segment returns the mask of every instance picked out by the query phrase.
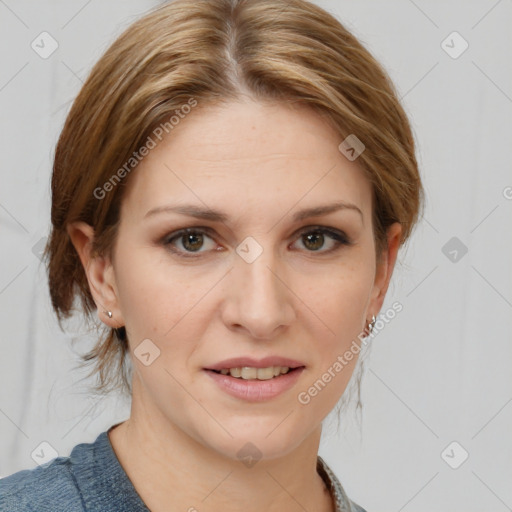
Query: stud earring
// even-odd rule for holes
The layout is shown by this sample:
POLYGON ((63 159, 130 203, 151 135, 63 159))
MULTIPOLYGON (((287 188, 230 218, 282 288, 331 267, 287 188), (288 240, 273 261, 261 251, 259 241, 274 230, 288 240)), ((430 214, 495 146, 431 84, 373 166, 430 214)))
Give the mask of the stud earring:
POLYGON ((104 313, 108 315, 109 318, 112 318, 113 315, 111 311, 104 311, 104 313))
POLYGON ((367 327, 368 334, 369 336, 372 332, 376 322, 376 318, 375 315, 372 315, 372 321, 369 323, 367 327))

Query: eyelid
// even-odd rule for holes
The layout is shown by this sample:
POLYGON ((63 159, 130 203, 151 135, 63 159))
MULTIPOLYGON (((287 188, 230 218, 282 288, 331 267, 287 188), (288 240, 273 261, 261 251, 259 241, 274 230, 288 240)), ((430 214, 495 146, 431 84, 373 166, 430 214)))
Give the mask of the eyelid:
POLYGON ((347 234, 342 230, 337 228, 331 227, 324 225, 308 225, 298 230, 298 234, 313 232, 320 232, 330 234, 328 233, 336 234, 343 237, 348 241, 350 240, 347 234))
MULTIPOLYGON (((171 241, 179 238, 185 235, 191 233, 196 234, 204 234, 213 240, 214 240, 216 234, 215 230, 209 227, 205 226, 189 226, 170 232, 172 233, 167 234, 161 239, 160 243, 167 246, 171 246, 171 241)), ((177 253, 184 254, 180 251, 172 251, 177 253)), ((193 255, 193 252, 188 254, 193 255)))

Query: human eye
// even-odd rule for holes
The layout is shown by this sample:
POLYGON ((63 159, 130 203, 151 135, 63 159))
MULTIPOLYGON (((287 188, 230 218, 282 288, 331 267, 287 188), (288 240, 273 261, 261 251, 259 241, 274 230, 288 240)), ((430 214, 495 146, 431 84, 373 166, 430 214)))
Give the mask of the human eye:
MULTIPOLYGON (((208 249, 201 251, 200 249, 205 247, 205 239, 214 240, 207 234, 212 232, 209 228, 193 227, 195 228, 185 228, 172 233, 162 239, 162 244, 173 253, 181 257, 190 258, 190 257, 194 258, 198 254, 208 252, 208 249)), ((217 244, 213 243, 213 246, 210 246, 210 250, 217 244)))
POLYGON ((329 254, 339 250, 344 246, 349 246, 354 244, 345 233, 336 229, 323 226, 310 226, 299 233, 299 240, 303 241, 303 244, 307 251, 311 253, 318 252, 322 254, 329 254), (326 250, 320 250, 325 244, 326 237, 331 239, 330 247, 326 250))
MULTIPOLYGON (((163 246, 177 256, 187 258, 196 258, 202 254, 221 249, 219 248, 215 249, 216 244, 213 238, 213 230, 207 227, 188 227, 176 231, 164 237, 161 242, 163 246)), ((299 234, 299 238, 308 253, 330 254, 338 250, 343 246, 349 246, 354 244, 344 232, 336 229, 323 226, 310 226, 301 230, 299 234), (326 250, 321 250, 330 238, 329 248, 326 250)))

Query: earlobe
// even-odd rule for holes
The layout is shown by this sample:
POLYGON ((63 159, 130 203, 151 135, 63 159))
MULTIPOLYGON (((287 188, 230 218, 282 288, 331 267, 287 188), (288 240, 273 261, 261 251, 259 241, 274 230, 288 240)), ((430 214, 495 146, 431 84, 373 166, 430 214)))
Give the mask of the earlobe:
POLYGON ((106 257, 92 254, 92 249, 94 237, 94 231, 92 227, 86 223, 80 221, 67 225, 67 231, 73 245, 78 254, 86 275, 91 293, 98 309, 98 315, 100 320, 110 326, 116 328, 123 326, 121 313, 119 312, 113 279, 113 274, 110 260, 106 257), (111 312, 110 316, 107 312, 111 312))

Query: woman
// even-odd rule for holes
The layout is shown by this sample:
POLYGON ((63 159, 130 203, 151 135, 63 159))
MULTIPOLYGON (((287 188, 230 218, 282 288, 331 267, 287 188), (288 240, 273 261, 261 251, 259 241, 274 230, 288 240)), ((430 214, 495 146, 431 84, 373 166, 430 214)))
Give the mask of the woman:
POLYGON ((119 386, 132 395, 131 417, 100 434, 94 443, 76 445, 70 456, 57 458, 33 470, 20 471, 0 481, 0 510, 175 511, 365 511, 347 496, 339 480, 318 453, 323 421, 341 398, 353 374, 362 342, 369 336, 383 303, 400 246, 407 241, 419 215, 423 194, 410 126, 388 76, 365 48, 331 15, 305 0, 176 0, 151 12, 128 28, 99 60, 71 108, 56 149, 52 181, 52 230, 46 250, 51 298, 60 323, 72 313, 74 300, 79 296, 84 313, 92 319, 96 313, 108 330, 85 360, 94 363, 101 393, 119 386))

